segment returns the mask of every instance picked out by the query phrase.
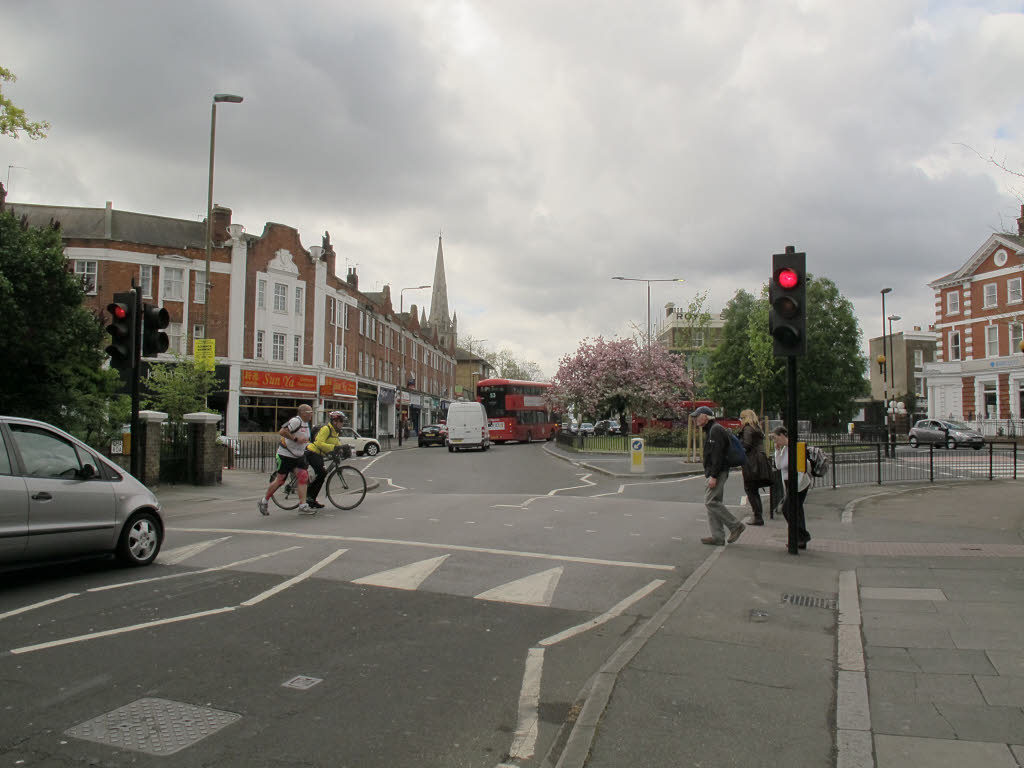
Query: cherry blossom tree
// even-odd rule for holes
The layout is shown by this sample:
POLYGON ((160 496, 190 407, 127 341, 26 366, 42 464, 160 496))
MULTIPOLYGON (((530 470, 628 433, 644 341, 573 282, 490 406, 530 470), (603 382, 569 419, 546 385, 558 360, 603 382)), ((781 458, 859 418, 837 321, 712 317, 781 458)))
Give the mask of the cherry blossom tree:
POLYGON ((624 415, 628 412, 651 417, 684 416, 681 402, 693 398, 693 384, 683 360, 657 343, 648 348, 634 339, 606 339, 598 337, 584 339, 575 353, 561 357, 558 370, 553 379, 549 397, 555 410, 566 412, 570 407, 579 418, 596 418, 615 413, 624 415))

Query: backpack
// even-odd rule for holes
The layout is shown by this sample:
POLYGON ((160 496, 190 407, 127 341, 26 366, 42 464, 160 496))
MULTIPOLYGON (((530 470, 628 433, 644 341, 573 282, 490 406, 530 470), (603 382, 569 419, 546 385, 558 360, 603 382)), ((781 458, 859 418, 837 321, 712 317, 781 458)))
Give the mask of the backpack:
POLYGON ((820 447, 808 446, 806 450, 806 458, 810 466, 810 474, 814 477, 826 477, 830 466, 830 461, 828 456, 820 447))
POLYGON ((747 462, 746 453, 742 443, 735 433, 729 432, 729 445, 726 457, 726 464, 728 468, 742 467, 746 466, 747 462))

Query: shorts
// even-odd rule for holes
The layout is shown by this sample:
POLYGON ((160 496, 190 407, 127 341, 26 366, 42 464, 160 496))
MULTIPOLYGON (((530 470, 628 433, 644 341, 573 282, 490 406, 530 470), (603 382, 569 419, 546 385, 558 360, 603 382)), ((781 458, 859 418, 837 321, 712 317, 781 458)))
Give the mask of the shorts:
POLYGON ((277 453, 277 466, 276 473, 280 475, 286 475, 298 468, 306 469, 308 465, 304 454, 302 457, 283 456, 277 453))

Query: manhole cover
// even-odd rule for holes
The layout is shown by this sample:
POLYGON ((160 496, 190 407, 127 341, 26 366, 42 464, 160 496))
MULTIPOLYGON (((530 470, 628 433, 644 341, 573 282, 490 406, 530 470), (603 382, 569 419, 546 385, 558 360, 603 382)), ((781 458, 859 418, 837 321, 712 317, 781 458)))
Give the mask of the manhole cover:
POLYGON ((756 609, 754 609, 749 612, 750 621, 756 623, 762 623, 768 621, 770 617, 767 611, 756 609))
POLYGON ((807 607, 822 608, 832 610, 836 609, 836 599, 807 595, 782 594, 782 602, 801 607, 807 607))
POLYGON ((239 714, 158 698, 144 698, 65 730, 66 735, 119 748, 157 755, 170 755, 195 743, 242 718, 239 714))
POLYGON ((283 682, 283 687, 306 690, 322 682, 322 679, 318 678, 300 675, 293 678, 284 683, 283 682))

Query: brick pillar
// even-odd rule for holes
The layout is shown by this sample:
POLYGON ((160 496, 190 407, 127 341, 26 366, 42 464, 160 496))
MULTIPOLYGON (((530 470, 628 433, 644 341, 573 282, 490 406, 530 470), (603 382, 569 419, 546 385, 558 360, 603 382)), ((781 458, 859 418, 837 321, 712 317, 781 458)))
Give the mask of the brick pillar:
POLYGON ((199 412, 184 415, 183 419, 189 426, 189 478, 191 483, 197 485, 214 485, 220 483, 222 478, 222 468, 223 448, 217 444, 217 426, 221 418, 218 414, 199 412))
POLYGON ((139 419, 141 435, 141 445, 132 447, 132 452, 137 449, 142 451, 142 477, 138 478, 144 484, 151 488, 158 486, 160 482, 160 466, 163 424, 169 416, 162 412, 144 410, 139 412, 139 419))

